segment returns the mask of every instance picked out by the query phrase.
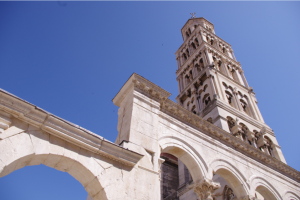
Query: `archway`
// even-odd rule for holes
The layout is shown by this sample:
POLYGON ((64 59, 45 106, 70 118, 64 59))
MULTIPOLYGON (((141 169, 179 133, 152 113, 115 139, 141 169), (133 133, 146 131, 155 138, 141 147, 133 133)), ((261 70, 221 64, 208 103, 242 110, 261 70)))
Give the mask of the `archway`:
POLYGON ((274 200, 272 199, 282 200, 282 198, 280 194, 273 185, 269 183, 266 179, 258 176, 253 176, 250 178, 251 184, 251 191, 253 191, 252 193, 257 196, 257 195, 261 195, 265 200, 274 200))
POLYGON ((166 137, 159 139, 159 143, 161 147, 161 152, 170 154, 176 157, 181 161, 183 162, 190 172, 193 179, 196 182, 201 180, 206 176, 208 167, 207 166, 203 159, 199 154, 191 145, 179 138, 175 137, 171 136, 173 137, 166 137))
MULTIPOLYGON (((227 161, 222 159, 217 159, 213 161, 212 161, 210 165, 210 172, 212 172, 208 174, 213 174, 218 175, 224 179, 229 185, 230 187, 233 191, 235 196, 239 199, 241 199, 247 196, 250 192, 249 188, 250 188, 246 181, 248 181, 247 180, 239 170, 233 165, 227 161)), ((220 191, 215 191, 218 192, 220 191)))
POLYGON ((284 193, 286 194, 282 195, 284 196, 284 200, 300 200, 300 196, 295 193, 295 192, 288 191, 284 193))
POLYGON ((93 153, 74 145, 54 136, 48 134, 42 131, 37 129, 29 131, 30 135, 24 132, 0 141, 0 177, 5 176, 16 170, 27 166, 43 164, 50 167, 58 170, 67 172, 81 183, 90 196, 95 200, 106 200, 108 199, 105 191, 100 183, 98 177, 104 169, 97 161, 97 155, 94 155, 93 153))
POLYGON ((203 159, 195 149, 191 145, 179 138, 172 136, 161 138, 159 141, 161 149, 161 156, 165 161, 161 166, 161 195, 162 199, 174 199, 181 198, 193 200, 200 199, 194 192, 193 188, 195 183, 198 183, 204 179, 206 175, 207 171, 207 166, 203 159))
MULTIPOLYGON (((264 199, 265 200, 271 200, 275 199, 273 200, 278 199, 272 194, 273 193, 269 191, 266 187, 262 186, 258 186, 256 189, 256 192, 258 192, 264 199)), ((256 193, 256 198, 258 194, 256 193)))
POLYGON ((1 199, 18 200, 23 199, 40 200, 38 199, 47 200, 54 200, 52 199, 61 200, 69 199, 76 200, 86 200, 87 196, 87 192, 79 182, 67 173, 53 169, 42 164, 41 165, 29 166, 20 169, 15 171, 8 175, 1 178, 0 177, 1 199))

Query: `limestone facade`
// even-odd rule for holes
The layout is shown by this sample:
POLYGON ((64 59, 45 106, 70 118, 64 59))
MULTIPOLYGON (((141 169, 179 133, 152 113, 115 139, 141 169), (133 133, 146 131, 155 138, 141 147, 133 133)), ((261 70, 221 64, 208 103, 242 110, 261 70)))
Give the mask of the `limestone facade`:
POLYGON ((235 59, 230 45, 216 36, 213 25, 202 17, 188 20, 182 30, 184 42, 177 52, 178 68, 177 73, 180 93, 176 103, 168 99, 170 93, 137 74, 132 75, 113 99, 113 103, 118 106, 118 134, 115 144, 81 127, 49 113, 5 91, 0 90, 0 178, 25 166, 43 164, 68 173, 77 179, 84 187, 89 195, 88 200, 130 200, 187 199, 192 200, 217 199, 261 199, 300 200, 300 172, 287 165, 272 130, 265 124, 257 106, 253 89, 248 86, 240 65, 235 59), (174 167, 178 166, 178 179, 174 178, 171 183, 164 184, 164 160, 174 167), (163 184, 168 192, 174 196, 164 196, 163 184), (178 180, 178 187, 174 182, 178 180), (201 69, 194 63, 197 62, 201 69))

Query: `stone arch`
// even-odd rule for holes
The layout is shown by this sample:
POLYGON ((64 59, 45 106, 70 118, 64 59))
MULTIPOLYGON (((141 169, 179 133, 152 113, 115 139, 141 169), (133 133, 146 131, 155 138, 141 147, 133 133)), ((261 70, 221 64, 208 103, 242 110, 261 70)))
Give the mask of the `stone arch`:
POLYGON ((286 191, 283 196, 284 200, 300 200, 300 196, 298 195, 294 192, 290 191, 286 191))
POLYGON ((219 175, 227 181, 230 185, 234 192, 237 196, 238 199, 242 198, 248 195, 250 190, 250 186, 247 182, 247 180, 245 176, 241 173, 239 169, 238 169, 228 161, 221 159, 214 159, 209 165, 209 175, 213 176, 214 173, 219 175))
POLYGON ((159 139, 159 144, 162 150, 160 151, 163 153, 168 153, 173 155, 183 162, 188 169, 194 181, 195 182, 199 182, 198 181, 203 179, 203 177, 206 177, 207 173, 208 167, 206 163, 202 157, 198 152, 198 151, 191 146, 188 142, 181 139, 177 137, 171 136, 167 136, 159 139))
POLYGON ((96 156, 91 152, 74 145, 54 136, 39 130, 35 130, 33 131, 23 132, 0 141, 0 149, 1 153, 0 158, 0 177, 5 176, 16 170, 27 166, 43 164, 49 167, 62 171, 67 172, 82 184, 89 196, 93 197, 93 200, 109 200, 106 191, 103 186, 106 186, 107 183, 102 184, 100 178, 104 169, 100 164, 101 161, 97 162, 96 156))
POLYGON ((251 191, 251 192, 254 196, 255 192, 255 191, 259 192, 264 198, 268 200, 269 199, 277 199, 282 200, 282 198, 278 191, 265 179, 261 177, 255 175, 251 177, 250 176, 251 191))

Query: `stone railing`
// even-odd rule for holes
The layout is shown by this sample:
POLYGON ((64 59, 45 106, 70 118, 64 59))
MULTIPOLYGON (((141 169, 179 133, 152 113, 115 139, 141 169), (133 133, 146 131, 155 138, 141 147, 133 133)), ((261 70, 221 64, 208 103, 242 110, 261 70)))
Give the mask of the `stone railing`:
POLYGON ((188 182, 179 187, 177 191, 177 196, 179 197, 183 195, 185 193, 192 189, 190 186, 193 185, 193 180, 192 180, 188 182))
POLYGON ((177 196, 177 191, 173 192, 173 193, 169 195, 165 198, 162 200, 179 200, 179 198, 177 196))

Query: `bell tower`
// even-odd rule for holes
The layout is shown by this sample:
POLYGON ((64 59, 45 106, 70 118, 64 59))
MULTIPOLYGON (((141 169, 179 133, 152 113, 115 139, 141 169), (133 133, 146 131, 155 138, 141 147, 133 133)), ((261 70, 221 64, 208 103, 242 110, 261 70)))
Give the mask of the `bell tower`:
POLYGON ((215 34, 215 29, 213 24, 201 16, 200 18, 192 18, 188 20, 181 30, 183 39, 183 43, 176 52, 177 68, 176 74, 179 88, 179 95, 176 97, 177 103, 194 114, 199 116, 222 129, 230 133, 253 146, 283 162, 286 163, 273 131, 269 126, 265 124, 264 120, 257 105, 257 100, 253 88, 249 86, 243 72, 241 64, 236 59, 230 44, 223 40, 215 34))

